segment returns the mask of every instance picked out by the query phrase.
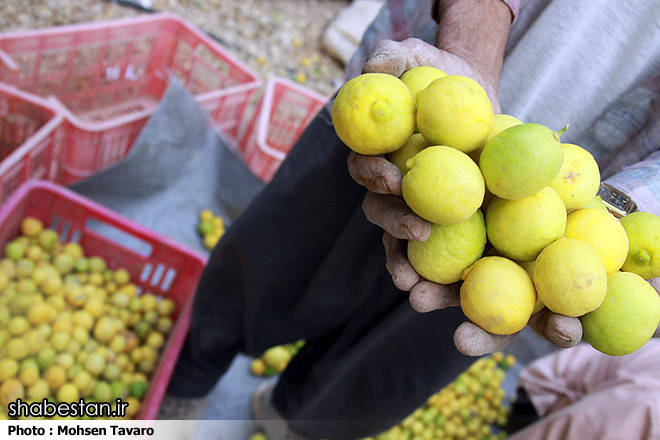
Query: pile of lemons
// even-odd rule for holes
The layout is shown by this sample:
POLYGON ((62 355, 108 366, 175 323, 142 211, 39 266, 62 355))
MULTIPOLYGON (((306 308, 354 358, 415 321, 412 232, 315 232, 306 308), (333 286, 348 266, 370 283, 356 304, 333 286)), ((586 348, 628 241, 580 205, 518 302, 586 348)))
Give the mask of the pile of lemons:
POLYGON ((216 215, 210 210, 204 210, 200 212, 197 230, 203 240, 204 245, 207 249, 211 250, 215 247, 222 236, 225 232, 224 220, 220 216, 216 215))
POLYGON ((258 357, 253 360, 250 366, 251 373, 256 376, 263 376, 268 377, 273 376, 284 371, 292 359, 305 344, 305 340, 298 340, 296 342, 275 346, 267 350, 258 357))
POLYGON ((102 257, 86 255, 78 243, 61 243, 56 231, 44 228, 39 218, 27 217, 20 224, 21 235, 7 244, 0 264, 0 418, 6 418, 7 405, 19 399, 28 402, 41 402, 44 398, 54 402, 77 402, 81 398, 90 401, 115 403, 117 398, 128 402, 126 417, 133 418, 137 414, 167 337, 173 326, 174 301, 145 292, 140 295, 138 286, 132 282, 129 271, 123 268, 111 269, 102 257))
POLYGON ((475 438, 487 440, 505 439, 507 435, 503 428, 507 425, 509 407, 506 403, 506 391, 501 386, 506 376, 506 370, 515 364, 515 358, 511 354, 504 356, 500 351, 489 357, 485 357, 476 361, 450 384, 429 398, 425 404, 403 420, 400 424, 377 436, 364 440, 449 439, 464 439, 475 438))
POLYGON ((646 280, 660 276, 660 216, 637 211, 620 220, 611 214, 597 196, 600 183, 599 167, 591 154, 580 146, 559 141, 567 126, 556 132, 538 123, 525 123, 509 115, 495 115, 487 93, 477 82, 465 76, 451 75, 431 67, 419 67, 409 70, 399 78, 383 74, 363 74, 347 82, 338 93, 332 109, 332 118, 338 137, 355 152, 365 155, 383 155, 398 167, 402 175, 401 196, 413 212, 433 224, 429 240, 408 242, 408 260, 424 279, 443 284, 463 281, 460 290, 461 307, 467 318, 493 334, 514 334, 524 327, 532 314, 545 307, 558 314, 581 318, 584 331, 583 339, 609 355, 623 355, 639 349, 649 340, 660 322, 660 297, 646 280))
MULTIPOLYGON (((431 396, 423 406, 417 409, 400 423, 387 431, 374 437, 368 437, 363 440, 431 440, 452 439, 456 440, 473 438, 483 440, 495 440, 507 438, 507 434, 503 429, 508 423, 509 406, 506 400, 507 395, 502 385, 506 377, 506 370, 516 365, 514 355, 497 352, 491 356, 482 358, 473 363, 469 368, 443 389, 431 396)), ((267 440, 266 436, 259 431, 250 436, 249 440, 267 440)))

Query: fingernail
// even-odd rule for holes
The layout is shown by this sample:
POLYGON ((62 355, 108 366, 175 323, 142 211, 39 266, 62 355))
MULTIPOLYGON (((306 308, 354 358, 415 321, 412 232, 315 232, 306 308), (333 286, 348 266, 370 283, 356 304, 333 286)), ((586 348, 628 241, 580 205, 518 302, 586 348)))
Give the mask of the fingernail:
POLYGON ((570 337, 562 333, 555 331, 554 334, 557 339, 565 342, 569 342, 571 341, 570 337))

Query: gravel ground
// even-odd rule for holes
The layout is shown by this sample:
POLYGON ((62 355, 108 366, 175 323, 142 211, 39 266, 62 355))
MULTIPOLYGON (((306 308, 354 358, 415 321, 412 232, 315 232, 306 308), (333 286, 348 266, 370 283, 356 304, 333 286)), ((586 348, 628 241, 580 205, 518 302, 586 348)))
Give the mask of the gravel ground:
MULTIPOLYGON (((229 50, 247 63, 265 79, 270 75, 276 75, 296 81, 328 97, 340 86, 343 80, 343 67, 321 49, 320 36, 328 23, 340 9, 349 4, 348 0, 151 0, 151 7, 157 10, 173 12, 204 30, 217 36, 229 50)), ((0 0, 2 4, 0 16, 0 31, 26 30, 61 25, 134 16, 143 13, 128 7, 101 0, 0 0)))

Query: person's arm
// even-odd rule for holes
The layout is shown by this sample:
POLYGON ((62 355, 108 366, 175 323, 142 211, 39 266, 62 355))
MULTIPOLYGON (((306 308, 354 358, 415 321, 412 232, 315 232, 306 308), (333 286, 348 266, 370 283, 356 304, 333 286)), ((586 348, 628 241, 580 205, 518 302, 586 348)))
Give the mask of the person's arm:
POLYGON ((513 17, 508 5, 501 0, 442 0, 435 5, 437 18, 439 25, 436 37, 436 47, 459 57, 475 70, 483 81, 482 86, 492 88, 492 99, 496 100, 504 56, 505 49, 510 27, 513 17))
MULTIPOLYGON (((362 73, 377 72, 399 76, 409 69, 420 66, 435 66, 448 73, 470 77, 480 83, 489 95, 495 112, 500 112, 497 94, 505 47, 513 14, 508 5, 500 0, 441 0, 433 7, 439 22, 435 47, 420 40, 410 39, 400 42, 385 40, 372 47, 362 73)), ((458 289, 454 286, 441 285, 424 280, 415 272, 407 258, 405 240, 427 240, 432 225, 412 212, 401 198, 401 174, 398 168, 382 157, 372 157, 350 153, 347 166, 355 181, 369 189, 362 206, 368 219, 385 230, 383 241, 385 246, 388 269, 397 288, 410 292, 411 307, 421 313, 459 305, 458 289)), ((543 310, 532 317, 529 324, 537 333, 557 346, 565 348, 572 346, 581 340, 582 329, 578 319, 565 317, 543 310)), ((501 349, 509 343, 515 335, 500 336, 490 334, 468 321, 456 330, 454 341, 460 352, 470 355, 481 355, 501 349)))
POLYGON ((505 47, 513 17, 508 5, 501 0, 440 0, 434 6, 435 15, 439 22, 435 47, 417 39, 409 39, 399 43, 388 40, 382 41, 373 47, 363 68, 364 73, 370 72, 385 73, 397 76, 412 68, 422 66, 435 66, 450 74, 467 76, 480 83, 487 92, 496 113, 500 113, 497 97, 505 47))

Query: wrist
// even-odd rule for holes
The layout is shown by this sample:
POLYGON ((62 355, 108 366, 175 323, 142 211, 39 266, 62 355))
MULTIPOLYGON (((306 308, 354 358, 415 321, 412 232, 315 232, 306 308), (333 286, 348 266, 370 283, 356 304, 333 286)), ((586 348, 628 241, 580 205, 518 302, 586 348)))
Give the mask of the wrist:
POLYGON ((436 36, 436 47, 458 56, 468 63, 496 92, 499 87, 499 82, 506 44, 512 19, 512 14, 507 4, 500 0, 439 0, 434 6, 434 14, 439 24, 436 36))

